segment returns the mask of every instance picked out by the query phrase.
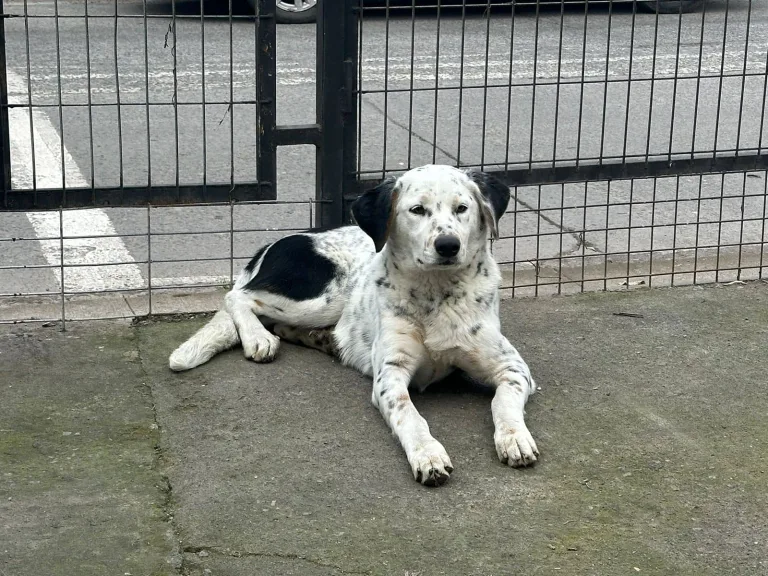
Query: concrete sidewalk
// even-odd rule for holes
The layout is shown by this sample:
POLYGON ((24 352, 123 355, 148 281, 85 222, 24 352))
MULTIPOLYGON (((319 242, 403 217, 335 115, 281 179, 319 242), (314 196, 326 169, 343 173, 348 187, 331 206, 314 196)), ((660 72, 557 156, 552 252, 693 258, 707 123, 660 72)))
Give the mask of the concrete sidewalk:
POLYGON ((503 327, 528 361, 542 390, 529 403, 528 422, 542 452, 541 463, 529 470, 511 470, 498 463, 493 444, 489 393, 457 379, 414 399, 457 467, 446 487, 425 489, 413 480, 403 454, 370 401, 369 381, 317 352, 284 344, 276 363, 262 366, 247 362, 236 349, 189 373, 173 374, 167 368, 168 353, 203 322, 203 318, 135 324, 95 323, 74 325, 63 334, 55 327, 4 327, 0 339, 0 575, 306 575, 375 574, 404 576, 542 574, 755 575, 768 573, 768 389, 765 366, 768 349, 768 285, 760 282, 741 286, 669 289, 502 302, 503 327))

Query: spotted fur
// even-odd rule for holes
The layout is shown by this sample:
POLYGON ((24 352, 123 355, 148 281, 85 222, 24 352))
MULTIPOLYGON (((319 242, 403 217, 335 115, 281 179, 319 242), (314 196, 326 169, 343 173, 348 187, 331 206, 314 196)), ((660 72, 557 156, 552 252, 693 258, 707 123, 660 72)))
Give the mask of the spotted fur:
POLYGON ((439 485, 447 481, 454 468, 444 447, 431 435, 427 423, 414 406, 408 393, 410 387, 421 390, 458 368, 495 388, 492 410, 495 429, 494 440, 499 460, 513 467, 533 464, 540 454, 524 420, 524 404, 537 387, 525 362, 500 331, 498 290, 501 273, 490 252, 489 239, 498 234, 498 222, 509 204, 509 188, 488 174, 430 165, 412 170, 363 194, 352 208, 357 225, 324 232, 298 234, 262 248, 244 270, 225 299, 225 309, 170 356, 170 368, 179 372, 201 364, 218 352, 241 343, 246 357, 262 363, 274 359, 281 338, 328 352, 373 379, 372 403, 377 407, 403 447, 415 479, 425 485, 439 485))

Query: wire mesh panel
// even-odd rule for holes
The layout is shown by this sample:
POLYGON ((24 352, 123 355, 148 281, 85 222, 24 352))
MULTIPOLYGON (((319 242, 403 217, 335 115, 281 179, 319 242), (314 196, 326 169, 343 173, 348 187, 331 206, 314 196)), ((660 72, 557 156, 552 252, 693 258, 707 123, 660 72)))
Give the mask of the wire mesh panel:
POLYGON ((272 173, 257 175, 257 166, 265 170, 260 138, 263 129, 261 102, 272 97, 267 80, 256 76, 270 68, 262 63, 274 53, 257 50, 257 45, 274 42, 274 23, 263 14, 254 15, 252 10, 233 12, 230 0, 212 14, 204 14, 203 2, 168 3, 100 1, 74 2, 59 0, 50 3, 5 1, 5 62, 7 82, 7 126, 12 138, 9 148, 11 178, 7 175, 3 203, 6 210, 97 205, 128 205, 222 201, 231 199, 258 200, 275 199, 272 173))
POLYGON ((508 294, 523 295, 651 285, 738 281, 764 277, 768 259, 765 230, 768 132, 765 109, 768 80, 768 4, 754 0, 710 0, 519 2, 475 0, 345 0, 317 4, 318 24, 276 26, 275 0, 249 2, 114 0, 4 0, 0 28, 0 151, 4 212, 0 212, 0 322, 120 317, 189 309, 185 302, 204 288, 226 287, 259 245, 291 232, 340 222, 346 200, 381 177, 429 162, 491 170, 510 184, 513 198, 494 249, 508 294), (92 306, 94 293, 113 302, 106 308, 92 306))
POLYGON ((300 26, 276 35, 275 1, 233 2, 105 0, 4 1, 1 45, 4 50, 0 108, 4 183, 0 211, 0 322, 117 318, 189 309, 194 295, 228 285, 259 246, 293 231, 314 227, 326 201, 316 198, 315 26, 300 26), (276 82, 277 68, 295 70, 300 64, 293 49, 298 34, 308 54, 300 83, 276 82), (280 102, 302 101, 302 107, 278 106, 280 102))
POLYGON ((495 172, 512 185, 513 200, 493 252, 506 269, 505 285, 515 294, 603 289, 619 286, 741 280, 764 275, 768 125, 765 120, 768 49, 768 5, 748 0, 719 0, 667 2, 604 1, 536 2, 359 0, 360 26, 358 73, 359 143, 356 170, 364 181, 427 163, 443 163, 495 172))

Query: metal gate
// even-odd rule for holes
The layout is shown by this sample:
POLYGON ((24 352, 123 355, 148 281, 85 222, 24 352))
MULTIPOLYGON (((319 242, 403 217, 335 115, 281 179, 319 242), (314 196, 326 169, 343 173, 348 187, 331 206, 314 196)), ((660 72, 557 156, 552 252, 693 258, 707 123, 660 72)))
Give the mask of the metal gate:
POLYGON ((494 253, 507 272, 503 284, 513 294, 557 293, 645 285, 666 285, 754 279, 764 276, 768 125, 765 112, 768 57, 768 13, 764 4, 750 0, 711 0, 678 3, 621 1, 491 2, 487 0, 414 2, 360 0, 357 9, 365 8, 359 27, 358 92, 359 142, 354 195, 372 179, 432 161, 493 172, 511 185, 513 200, 494 253))
MULTIPOLYGON (((52 14, 35 13, 26 2, 15 11, 0 13, 0 119, 0 180, 3 186, 3 210, 63 209, 96 206, 161 206, 185 204, 277 200, 277 146, 311 144, 317 148, 318 200, 322 204, 317 218, 325 225, 339 225, 341 215, 341 151, 354 149, 354 142, 343 142, 341 128, 354 123, 352 99, 355 44, 339 43, 347 26, 354 27, 356 14, 342 3, 323 3, 317 25, 317 122, 298 125, 277 126, 276 109, 276 43, 275 0, 257 0, 254 14, 239 17, 254 21, 255 98, 223 101, 230 113, 236 105, 255 105, 255 181, 236 182, 233 171, 230 182, 209 183, 205 167, 200 184, 181 183, 178 159, 180 142, 178 109, 189 104, 202 107, 203 115, 214 102, 206 101, 204 58, 203 54, 202 98, 198 101, 178 102, 179 75, 177 60, 177 23, 176 2, 172 2, 171 21, 165 34, 165 44, 172 56, 173 91, 166 101, 153 102, 151 94, 147 32, 148 22, 154 20, 145 0, 142 14, 131 16, 143 21, 146 80, 144 88, 145 99, 137 104, 145 109, 147 129, 146 153, 147 181, 145 185, 126 185, 122 180, 124 161, 122 134, 118 134, 120 186, 100 186, 92 171, 88 187, 68 182, 65 155, 61 155, 62 183, 57 187, 40 187, 34 173, 36 162, 33 137, 31 144, 31 187, 13 186, 12 177, 9 111, 22 111, 28 119, 30 132, 34 131, 34 112, 54 106, 59 119, 61 148, 65 148, 64 109, 87 108, 91 159, 98 143, 94 136, 94 121, 90 113, 99 104, 92 100, 90 43, 86 38, 88 102, 69 103, 62 100, 61 25, 71 19, 84 20, 87 37, 90 21, 113 20, 116 32, 119 23, 129 19, 131 15, 119 13, 117 1, 112 14, 92 14, 86 1, 83 14, 60 14, 57 0, 52 14), (34 58, 30 51, 30 24, 38 20, 55 21, 58 102, 41 104, 33 101, 33 78, 34 58), (152 181, 152 158, 150 126, 151 109, 161 106, 173 108, 176 163, 174 184, 155 185, 152 181), (17 80, 25 97, 8 102, 5 21, 17 18, 24 20, 26 78, 17 80)), ((109 105, 116 110, 118 133, 122 127, 121 109, 134 103, 121 102, 117 31, 114 40, 114 63, 115 101, 109 105)), ((229 0, 228 19, 232 35, 232 21, 238 19, 229 0)), ((204 121, 200 135, 206 143, 206 125, 204 121)), ((203 25, 201 42, 205 51, 203 25)), ((204 148, 202 161, 207 165, 204 148)))
MULTIPOLYGON (((124 293, 144 299, 119 317, 173 310, 152 295, 228 285, 260 241, 307 227, 334 226, 348 220, 350 200, 381 177, 433 162, 494 172, 510 185, 513 200, 494 251, 504 270, 504 287, 511 294, 557 293, 621 287, 747 280, 764 277, 768 124, 764 121, 768 70, 768 7, 752 0, 703 0, 690 12, 653 13, 646 2, 611 0, 535 2, 475 0, 343 0, 319 3, 317 27, 275 25, 275 0, 256 0, 254 13, 232 2, 172 1, 158 8, 147 0, 103 2, 4 0, 0 31, 0 139, 2 197, 0 251, 11 256, 1 260, 0 300, 55 298, 60 313, 37 313, 39 321, 92 316, 67 312, 67 304, 84 295, 124 293), (300 120, 280 112, 286 96, 308 102, 300 120), (84 207, 110 211, 92 232, 84 207), (280 153, 307 144, 314 151, 291 153, 281 168, 280 153), (13 220, 11 214, 27 215, 35 235, 13 220), (44 258, 31 257, 23 246, 43 250, 44 258), (175 282, 190 267, 202 272, 175 282), (289 185, 278 184, 279 177, 296 173, 289 185), (117 250, 98 248, 111 242, 126 245, 117 250), (306 191, 284 194, 312 180, 306 191), (75 225, 66 224, 72 213, 82 216, 75 225), (170 213, 178 215, 172 226, 163 222, 170 213), (229 225, 208 225, 217 218, 229 225)), ((0 319, 22 319, 17 311, 0 319)))

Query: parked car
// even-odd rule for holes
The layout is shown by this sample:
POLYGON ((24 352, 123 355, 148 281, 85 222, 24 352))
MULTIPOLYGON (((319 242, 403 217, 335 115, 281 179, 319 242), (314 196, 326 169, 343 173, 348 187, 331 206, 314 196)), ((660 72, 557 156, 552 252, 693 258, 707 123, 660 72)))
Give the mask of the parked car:
MULTIPOLYGON (((276 5, 277 12, 275 17, 279 23, 310 23, 316 20, 318 5, 318 0, 277 0, 276 5)), ((613 0, 617 4, 623 2, 636 2, 641 9, 648 11, 662 13, 670 13, 689 12, 700 8, 705 0, 613 0)), ((444 5, 456 4, 460 5, 462 0, 444 0, 444 5)), ((387 0, 364 0, 369 5, 375 1, 384 4, 387 0)), ((536 0, 518 0, 520 4, 535 3, 536 0)), ((558 3, 560 0, 541 0, 542 3, 558 3)), ((434 5, 436 0, 423 0, 434 5)), ((257 0, 249 0, 254 6, 257 0)), ((397 0, 391 0, 393 6, 397 0)), ((478 0, 472 0, 476 4, 478 0)))

